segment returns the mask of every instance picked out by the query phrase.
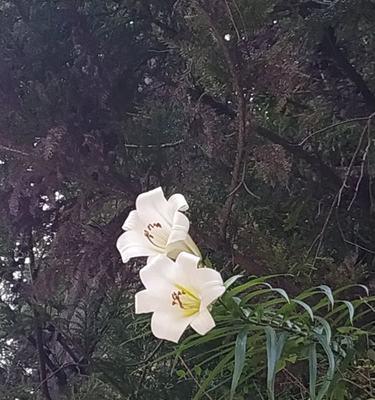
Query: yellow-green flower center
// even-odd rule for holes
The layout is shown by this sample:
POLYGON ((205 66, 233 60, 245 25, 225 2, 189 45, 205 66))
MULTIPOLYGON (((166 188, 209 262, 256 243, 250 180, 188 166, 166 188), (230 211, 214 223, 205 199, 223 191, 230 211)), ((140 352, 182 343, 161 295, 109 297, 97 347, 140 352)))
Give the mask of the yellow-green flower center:
POLYGON ((200 308, 200 300, 197 294, 192 290, 187 289, 187 288, 180 285, 176 285, 176 290, 172 292, 171 296, 172 298, 172 306, 176 306, 180 308, 183 312, 184 316, 187 317, 191 316, 199 312, 200 308))

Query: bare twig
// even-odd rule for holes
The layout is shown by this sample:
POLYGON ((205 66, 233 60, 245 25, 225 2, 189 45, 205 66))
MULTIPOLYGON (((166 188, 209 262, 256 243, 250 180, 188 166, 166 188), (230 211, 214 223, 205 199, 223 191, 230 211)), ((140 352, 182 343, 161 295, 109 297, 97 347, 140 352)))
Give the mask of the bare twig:
MULTIPOLYGON (((348 178, 349 178, 355 161, 362 146, 363 141, 367 132, 368 138, 367 144, 362 157, 360 177, 359 178, 356 185, 355 192, 347 209, 348 212, 353 204, 358 193, 360 184, 364 174, 364 167, 371 146, 370 127, 372 118, 375 117, 375 112, 368 117, 366 118, 367 122, 366 126, 363 129, 356 148, 353 154, 345 175, 344 179, 340 188, 332 203, 329 211, 321 231, 314 240, 306 254, 309 254, 316 242, 319 241, 316 251, 313 265, 315 265, 317 259, 320 251, 326 229, 331 218, 332 214, 334 208, 338 209, 340 204, 343 192, 347 185, 348 178)), ((343 231, 338 220, 337 222, 342 238, 344 242, 362 249, 370 253, 374 252, 350 241, 345 238, 343 231)))
POLYGON ((168 148, 175 147, 184 143, 184 139, 181 139, 175 142, 159 144, 149 144, 145 145, 129 144, 125 144, 126 149, 127 148, 138 149, 146 148, 144 149, 163 148, 168 148))
POLYGON ((3 145, 0 144, 0 150, 2 150, 13 153, 24 156, 29 156, 30 154, 20 150, 3 145))
POLYGON ((338 214, 338 210, 336 208, 336 218, 337 226, 339 230, 342 240, 346 243, 358 249, 358 248, 363 250, 371 254, 375 254, 375 251, 374 251, 363 246, 353 242, 347 239, 344 233, 338 214))
POLYGON ((46 384, 50 379, 59 374, 59 372, 66 368, 71 366, 75 366, 76 364, 72 362, 68 362, 70 363, 65 363, 63 364, 55 370, 48 376, 44 379, 46 380, 41 381, 39 385, 36 389, 36 391, 40 390, 44 384, 46 384))
POLYGON ((241 179, 237 186, 228 194, 228 198, 230 196, 232 196, 243 186, 247 193, 259 200, 260 200, 260 197, 251 191, 247 185, 245 181, 246 171, 246 162, 244 162, 243 170, 241 179))
POLYGON ((254 197, 259 200, 260 200, 260 197, 251 191, 247 185, 245 181, 243 182, 243 186, 246 192, 250 195, 254 197))
POLYGON ((206 91, 202 91, 202 92, 196 101, 195 108, 194 106, 195 112, 197 112, 201 102, 205 95, 206 97, 207 93, 206 91))
MULTIPOLYGON (((143 370, 138 383, 135 395, 136 399, 140 398, 139 397, 140 390, 142 386, 144 380, 146 376, 147 370, 149 365, 146 365, 146 366, 143 370)), ((147 363, 157 352, 159 350, 163 343, 162 339, 148 357, 143 362, 143 363, 147 363)))
MULTIPOLYGON (((370 207, 370 213, 371 215, 374 211, 374 200, 372 190, 372 179, 369 179, 369 185, 368 192, 369 190, 370 207)), ((367 167, 369 171, 370 165, 370 161, 368 157, 367 162, 367 167)))
POLYGON ((241 22, 243 26, 243 30, 246 35, 246 26, 244 18, 240 9, 236 1, 237 0, 232 0, 233 3, 238 13, 241 20, 241 22))
POLYGON ((315 244, 317 240, 318 241, 318 245, 316 250, 314 259, 313 264, 314 267, 319 255, 320 250, 323 242, 325 232, 332 215, 332 213, 337 203, 338 199, 338 193, 334 198, 327 216, 320 233, 317 235, 313 242, 308 251, 308 255, 315 244))
MULTIPOLYGON (((180 361, 187 371, 189 375, 193 380, 195 382, 199 389, 201 389, 201 386, 196 378, 181 356, 178 356, 178 357, 180 361)), ((213 400, 213 398, 205 391, 203 391, 203 392, 209 400, 213 400)))
POLYGON ((344 190, 347 186, 347 181, 349 177, 353 167, 354 163, 359 152, 362 146, 362 143, 366 133, 368 130, 368 125, 366 125, 366 126, 363 130, 360 137, 356 148, 354 152, 348 167, 342 184, 339 190, 338 195, 337 203, 337 207, 339 207, 341 200, 342 194, 344 190))
POLYGON ((254 385, 256 389, 261 400, 265 400, 258 386, 254 380, 254 385))
POLYGON ((301 146, 302 146, 310 139, 314 136, 318 134, 323 133, 332 129, 336 127, 356 122, 364 121, 368 121, 369 119, 373 118, 374 114, 369 115, 371 116, 361 117, 355 118, 335 123, 326 127, 313 132, 307 136, 300 142, 296 145, 301 146))
POLYGON ((235 20, 231 9, 229 4, 227 0, 224 0, 225 3, 228 11, 228 13, 232 22, 234 28, 236 32, 238 41, 241 41, 241 36, 235 20))
POLYGON ((368 137, 368 141, 364 152, 362 156, 360 171, 360 175, 357 181, 357 182, 353 196, 347 209, 349 212, 357 196, 361 182, 363 178, 364 174, 364 170, 365 164, 371 145, 371 143, 370 130, 368 126, 367 133, 368 137))
POLYGON ((300 389, 302 393, 309 394, 309 391, 299 378, 297 377, 289 371, 288 370, 286 367, 284 370, 283 368, 283 373, 289 377, 292 383, 297 385, 300 389))
MULTIPOLYGON (((371 145, 372 142, 371 137, 371 125, 372 119, 375 115, 375 112, 369 116, 367 122, 367 134, 368 138, 367 145, 364 152, 362 156, 360 172, 360 176, 358 180, 356 185, 355 192, 349 205, 347 209, 348 212, 351 208, 357 196, 359 190, 360 184, 362 180, 364 175, 364 171, 366 160, 368 160, 368 155, 371 145)), ((369 195, 370 197, 370 201, 372 201, 372 194, 370 191, 369 195)), ((369 185, 371 191, 371 179, 369 179, 370 184, 369 185)))

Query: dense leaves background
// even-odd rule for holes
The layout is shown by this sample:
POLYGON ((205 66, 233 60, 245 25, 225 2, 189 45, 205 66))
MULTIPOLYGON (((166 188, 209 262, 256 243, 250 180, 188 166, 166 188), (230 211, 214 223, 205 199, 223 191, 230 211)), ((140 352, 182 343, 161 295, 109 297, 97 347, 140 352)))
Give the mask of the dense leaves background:
MULTIPOLYGON (((138 193, 160 185, 169 193, 181 192, 189 199, 193 237, 213 265, 226 276, 240 272, 248 276, 287 273, 294 276, 275 278, 292 296, 307 288, 325 283, 334 288, 360 282, 374 292, 374 212, 375 4, 373 0, 265 0, 145 1, 13 0, 0 2, 0 234, 1 277, 0 330, 1 338, 0 399, 135 399, 139 398, 190 399, 218 362, 197 365, 193 347, 185 359, 161 358, 173 349, 150 338, 148 319, 133 317, 133 294, 139 286, 137 275, 141 263, 122 265, 114 243, 138 193)), ((374 353, 370 337, 357 350, 355 361, 337 398, 364 399, 374 397, 374 353)), ((307 374, 290 360, 284 361, 275 385, 280 399, 308 399, 307 374)), ((267 390, 264 370, 239 383, 238 399, 263 398, 267 390)), ((224 396, 230 389, 231 381, 219 389, 224 396)), ((347 296, 358 297, 358 289, 352 288, 347 296)), ((366 315, 361 323, 367 325, 372 318, 366 315)))

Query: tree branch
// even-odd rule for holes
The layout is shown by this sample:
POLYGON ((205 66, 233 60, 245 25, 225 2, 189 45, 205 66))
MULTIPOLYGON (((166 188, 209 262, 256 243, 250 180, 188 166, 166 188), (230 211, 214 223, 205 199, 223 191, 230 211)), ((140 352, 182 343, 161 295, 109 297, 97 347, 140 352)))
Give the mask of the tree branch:
POLYGON ((34 309, 35 326, 36 336, 36 341, 39 360, 40 374, 40 379, 41 383, 40 384, 44 397, 48 400, 52 400, 50 395, 47 381, 48 381, 47 375, 46 362, 46 357, 43 346, 43 339, 41 326, 40 321, 40 317, 37 311, 34 309))
MULTIPOLYGON (((48 385, 46 362, 47 357, 44 350, 43 339, 42 326, 39 312, 34 303, 32 306, 33 310, 37 351, 38 351, 39 364, 40 378, 40 385, 43 395, 46 400, 52 400, 49 390, 48 385)), ((35 278, 36 273, 35 258, 33 247, 34 247, 32 235, 32 228, 30 228, 30 232, 28 234, 28 241, 30 264, 31 279, 32 283, 35 278)))
POLYGON ((235 190, 240 180, 245 147, 245 139, 247 118, 246 107, 240 76, 239 63, 231 53, 225 42, 222 35, 215 24, 210 11, 206 10, 204 6, 198 2, 200 10, 205 17, 214 35, 222 50, 232 79, 233 89, 237 99, 237 111, 236 116, 238 124, 236 157, 233 168, 231 181, 229 190, 230 194, 227 198, 222 209, 220 233, 221 237, 225 238, 230 215, 232 210, 235 190))
POLYGON ((127 148, 138 149, 147 149, 164 148, 168 148, 175 147, 179 145, 184 143, 184 139, 181 139, 175 142, 158 144, 148 144, 144 145, 142 144, 139 145, 135 144, 125 144, 126 149, 127 148))
POLYGON ((258 135, 267 139, 273 143, 281 145, 285 149, 295 156, 297 158, 305 161, 311 165, 316 172, 318 172, 322 179, 324 179, 330 183, 336 190, 341 184, 341 180, 331 168, 321 160, 318 156, 307 151, 297 144, 291 143, 284 138, 278 135, 269 129, 261 126, 256 126, 255 130, 258 135))
MULTIPOLYGON (((258 125, 254 126, 255 134, 264 138, 275 144, 279 144, 286 150, 298 159, 305 161, 320 175, 322 179, 327 181, 334 189, 338 189, 341 184, 341 180, 331 168, 321 160, 319 156, 304 150, 302 146, 290 142, 273 131, 265 127, 258 125)), ((236 112, 228 105, 218 101, 209 95, 204 93, 203 89, 199 87, 189 88, 188 92, 192 99, 196 101, 199 99, 203 103, 214 109, 219 115, 225 115, 232 119, 236 117, 236 112)))
POLYGON ((330 55, 334 61, 346 75, 350 81, 352 81, 362 95, 364 99, 367 106, 371 112, 375 112, 375 96, 369 88, 366 82, 349 61, 341 48, 338 44, 334 29, 333 27, 328 27, 325 34, 325 43, 330 55))

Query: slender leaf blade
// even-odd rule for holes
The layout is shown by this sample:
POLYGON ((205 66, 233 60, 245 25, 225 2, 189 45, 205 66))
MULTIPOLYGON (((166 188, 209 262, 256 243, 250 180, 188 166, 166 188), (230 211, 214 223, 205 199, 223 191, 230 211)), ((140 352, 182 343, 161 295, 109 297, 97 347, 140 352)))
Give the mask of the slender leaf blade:
POLYGON ((236 340, 235 349, 235 361, 231 387, 230 398, 232 400, 234 396, 237 387, 243 370, 245 364, 247 345, 248 329, 246 328, 241 330, 238 335, 236 340))
POLYGON ((267 387, 268 395, 270 400, 274 400, 275 398, 274 392, 275 378, 277 370, 277 363, 281 356, 283 348, 287 338, 287 334, 284 332, 278 335, 272 327, 268 326, 265 329, 266 337, 267 359, 267 387))
POLYGON ((309 315, 312 321, 314 321, 314 314, 312 308, 306 303, 300 300, 296 299, 292 299, 292 303, 293 302, 299 305, 303 308, 305 309, 305 310, 309 315))
POLYGON ((315 400, 322 400, 326 394, 333 380, 335 372, 336 365, 334 355, 329 343, 327 339, 324 335, 316 335, 319 342, 323 348, 327 356, 328 364, 328 368, 326 376, 322 384, 318 394, 315 400))
POLYGON ((240 274, 239 275, 235 275, 231 277, 224 282, 224 286, 226 290, 232 285, 240 278, 244 276, 240 274))
POLYGON ((332 334, 331 328, 329 323, 323 318, 319 316, 316 316, 315 319, 319 321, 322 326, 325 333, 324 337, 327 342, 327 345, 330 345, 332 334))
POLYGON ((355 310, 353 305, 350 301, 344 300, 340 301, 341 302, 347 306, 349 314, 349 319, 352 326, 353 324, 353 322, 355 310))
POLYGON ((198 400, 202 398, 205 394, 206 390, 210 384, 215 378, 218 375, 225 369, 227 365, 233 357, 233 351, 231 351, 224 357, 222 359, 210 373, 200 386, 198 391, 194 397, 193 396, 193 400, 198 400))
POLYGON ((309 391, 311 400, 315 400, 316 398, 316 393, 317 371, 317 360, 316 343, 312 343, 309 348, 309 352, 308 356, 309 360, 309 391))
POLYGON ((334 306, 334 297, 332 291, 330 287, 326 285, 321 285, 316 288, 318 289, 326 295, 331 305, 332 310, 334 306))

